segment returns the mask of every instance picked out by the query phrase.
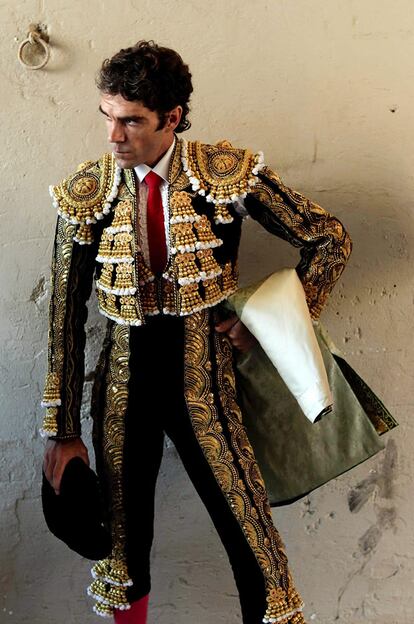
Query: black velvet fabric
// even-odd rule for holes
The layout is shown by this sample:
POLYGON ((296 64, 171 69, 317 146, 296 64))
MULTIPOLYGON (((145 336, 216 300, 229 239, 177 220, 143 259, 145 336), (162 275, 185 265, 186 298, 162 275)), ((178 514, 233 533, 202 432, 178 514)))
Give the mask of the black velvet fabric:
POLYGON ((57 496, 43 473, 42 492, 42 503, 44 516, 49 529, 53 534, 80 555, 89 559, 98 560, 107 557, 111 550, 111 539, 109 531, 103 526, 103 519, 102 506, 99 492, 97 476, 84 462, 81 458, 74 458, 67 465, 62 477, 60 492, 57 496))
MULTIPOLYGON (((130 391, 126 422, 126 439, 124 453, 124 485, 127 525, 127 559, 129 572, 134 584, 129 590, 129 600, 137 600, 150 592, 150 553, 153 537, 154 497, 156 481, 162 457, 164 442, 164 432, 172 440, 191 480, 207 509, 227 552, 239 593, 244 624, 259 624, 266 610, 264 579, 256 559, 215 478, 195 436, 184 399, 184 325, 182 317, 152 317, 146 325, 131 330, 130 391)), ((226 423, 222 422, 225 431, 226 423)))

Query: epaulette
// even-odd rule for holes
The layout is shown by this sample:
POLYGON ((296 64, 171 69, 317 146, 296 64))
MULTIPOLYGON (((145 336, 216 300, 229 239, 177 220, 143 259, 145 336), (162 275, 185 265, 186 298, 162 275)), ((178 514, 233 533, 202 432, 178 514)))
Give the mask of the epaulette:
MULTIPOLYGON (((257 174, 264 165, 262 152, 254 154, 248 150, 235 148, 228 141, 224 140, 214 145, 203 144, 199 142, 189 142, 183 141, 182 152, 182 159, 183 167, 192 185, 192 189, 217 206, 232 203, 245 198, 250 188, 258 182, 257 174)), ((216 220, 220 222, 228 222, 228 217, 220 218, 220 214, 228 211, 219 211, 216 220)))
POLYGON ((57 185, 50 187, 50 193, 59 215, 68 222, 79 226, 74 240, 80 243, 87 243, 92 242, 91 230, 90 226, 95 223, 109 213, 112 201, 116 197, 121 178, 121 170, 118 166, 112 154, 104 154, 100 161, 88 161, 81 164, 75 173, 65 179, 57 185))

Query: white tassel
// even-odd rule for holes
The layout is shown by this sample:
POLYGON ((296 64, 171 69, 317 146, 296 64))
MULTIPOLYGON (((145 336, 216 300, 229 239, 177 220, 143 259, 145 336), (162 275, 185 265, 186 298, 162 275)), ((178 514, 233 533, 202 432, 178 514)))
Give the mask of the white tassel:
POLYGON ((97 288, 109 294, 112 294, 122 296, 129 295, 133 295, 136 293, 137 289, 136 287, 124 288, 114 289, 107 287, 103 286, 98 280, 96 283, 97 288))
POLYGON ((57 436, 57 432, 53 431, 45 430, 47 429, 40 428, 39 431, 39 433, 42 438, 55 437, 57 436))
POLYGON ((107 257, 99 255, 96 257, 96 261, 102 263, 116 264, 123 263, 133 264, 135 259, 131 256, 117 257, 107 257))
POLYGON ((99 309, 100 314, 113 321, 120 325, 127 325, 138 326, 142 325, 142 321, 139 319, 133 320, 128 322, 122 318, 117 316, 114 316, 109 314, 105 311, 100 308, 99 309))

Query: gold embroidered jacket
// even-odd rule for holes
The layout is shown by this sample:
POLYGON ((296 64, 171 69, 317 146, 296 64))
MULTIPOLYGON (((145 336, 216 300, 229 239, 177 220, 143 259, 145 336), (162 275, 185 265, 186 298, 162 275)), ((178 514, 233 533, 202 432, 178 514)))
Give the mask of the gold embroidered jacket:
POLYGON ((301 258, 297 271, 303 284, 312 317, 318 317, 329 293, 343 270, 351 250, 351 242, 341 223, 317 205, 284 185, 277 174, 264 165, 262 155, 234 148, 227 142, 211 145, 177 140, 169 171, 169 261, 162 276, 155 276, 145 262, 137 232, 137 199, 133 170, 120 170, 112 155, 104 155, 99 161, 83 163, 74 174, 50 190, 58 215, 52 267, 47 377, 42 405, 47 408, 42 430, 44 434, 62 439, 80 436, 80 406, 83 382, 86 304, 91 292, 94 272, 100 312, 116 323, 137 326, 143 324, 146 316, 160 313, 186 316, 216 305, 237 289, 237 258, 242 218, 235 210, 234 203, 242 199, 249 214, 268 230, 300 248, 301 258))

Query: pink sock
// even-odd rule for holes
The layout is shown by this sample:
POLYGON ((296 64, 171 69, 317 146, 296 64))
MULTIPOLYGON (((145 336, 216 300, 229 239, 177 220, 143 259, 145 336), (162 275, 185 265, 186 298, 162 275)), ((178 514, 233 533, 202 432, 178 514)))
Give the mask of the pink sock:
POLYGON ((114 614, 114 618, 115 624, 146 624, 147 620, 147 613, 148 609, 149 595, 146 595, 140 599, 131 603, 131 608, 126 610, 121 610, 115 609, 114 614))

